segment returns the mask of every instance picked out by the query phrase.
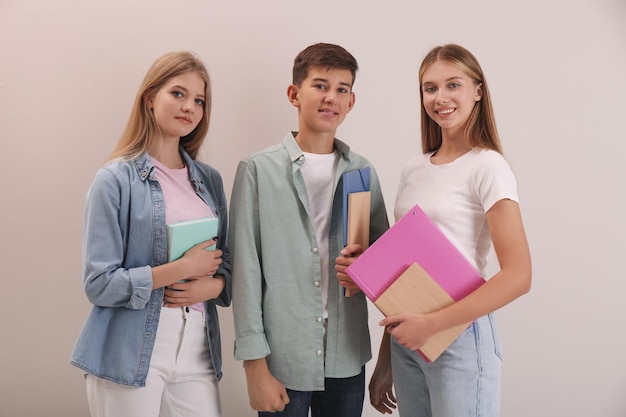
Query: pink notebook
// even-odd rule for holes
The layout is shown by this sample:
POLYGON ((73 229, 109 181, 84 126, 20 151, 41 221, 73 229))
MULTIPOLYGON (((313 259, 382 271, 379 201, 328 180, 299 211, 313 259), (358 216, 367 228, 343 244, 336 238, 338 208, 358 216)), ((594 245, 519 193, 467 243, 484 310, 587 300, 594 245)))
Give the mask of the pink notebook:
POLYGON ((478 272, 420 208, 417 204, 389 229, 346 269, 347 273, 370 300, 376 301, 391 284, 414 263, 418 263, 429 276, 455 301, 463 298, 485 282, 484 278, 478 272))

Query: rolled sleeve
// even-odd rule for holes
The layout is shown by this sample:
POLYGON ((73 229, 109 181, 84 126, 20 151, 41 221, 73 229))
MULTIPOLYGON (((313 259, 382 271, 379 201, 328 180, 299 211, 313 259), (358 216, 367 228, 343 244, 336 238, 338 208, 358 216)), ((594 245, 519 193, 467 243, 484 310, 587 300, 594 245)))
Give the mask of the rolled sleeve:
POLYGON ((257 334, 238 338, 235 341, 235 360, 250 360, 263 358, 271 353, 267 340, 264 334, 257 334))
MULTIPOLYGON (((87 297, 92 304, 103 307, 125 307, 135 309, 144 308, 151 296, 153 282, 151 266, 142 265, 132 265, 133 260, 125 255, 125 246, 131 232, 124 232, 128 228, 119 222, 125 222, 128 217, 124 207, 130 205, 124 200, 130 198, 130 184, 121 180, 106 168, 99 171, 88 193, 85 217, 83 249, 84 286, 87 297), (133 266, 125 266, 129 263, 133 266)), ((151 230, 146 230, 147 237, 151 230)))

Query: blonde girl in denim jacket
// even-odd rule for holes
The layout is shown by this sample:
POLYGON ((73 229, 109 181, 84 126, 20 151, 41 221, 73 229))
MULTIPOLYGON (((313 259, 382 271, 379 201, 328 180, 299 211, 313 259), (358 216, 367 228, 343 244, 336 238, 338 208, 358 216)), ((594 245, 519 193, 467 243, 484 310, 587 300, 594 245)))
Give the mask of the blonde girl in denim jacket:
POLYGON ((210 80, 205 66, 193 53, 183 51, 165 54, 152 65, 139 88, 126 129, 107 164, 98 171, 87 195, 83 242, 83 278, 86 295, 93 306, 75 346, 70 363, 85 370, 88 402, 92 417, 221 416, 218 384, 221 374, 220 332, 216 306, 229 306, 231 299, 231 278, 227 242, 227 205, 220 174, 208 165, 195 160, 208 130, 211 101, 210 80), (213 216, 219 219, 218 236, 192 247, 178 260, 167 262, 166 224, 213 216), (204 249, 217 243, 215 251, 204 249))

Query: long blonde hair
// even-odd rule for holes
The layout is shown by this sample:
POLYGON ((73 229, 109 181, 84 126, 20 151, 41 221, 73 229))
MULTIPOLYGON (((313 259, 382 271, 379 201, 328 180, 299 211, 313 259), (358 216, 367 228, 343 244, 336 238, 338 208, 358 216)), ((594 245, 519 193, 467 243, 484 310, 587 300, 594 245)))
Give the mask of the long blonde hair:
POLYGON ((424 106, 422 83, 424 73, 430 65, 440 60, 448 62, 456 66, 473 80, 476 85, 482 84, 482 99, 476 103, 465 126, 465 139, 468 145, 474 148, 486 148, 494 150, 502 154, 502 150, 497 130, 488 86, 482 68, 473 54, 466 49, 456 44, 449 44, 433 48, 426 56, 422 62, 419 71, 421 110, 422 149, 424 153, 435 151, 442 145, 442 133, 441 129, 428 115, 424 106))
POLYGON ((180 138, 180 144, 191 157, 195 159, 208 131, 210 118, 211 102, 211 90, 208 72, 200 59, 190 51, 180 51, 166 54, 156 60, 147 73, 137 92, 136 96, 127 125, 118 142, 109 160, 120 158, 127 159, 134 159, 151 147, 160 130, 153 113, 149 108, 147 104, 169 80, 177 76, 190 71, 198 74, 205 81, 205 101, 203 117, 194 130, 186 136, 180 138))

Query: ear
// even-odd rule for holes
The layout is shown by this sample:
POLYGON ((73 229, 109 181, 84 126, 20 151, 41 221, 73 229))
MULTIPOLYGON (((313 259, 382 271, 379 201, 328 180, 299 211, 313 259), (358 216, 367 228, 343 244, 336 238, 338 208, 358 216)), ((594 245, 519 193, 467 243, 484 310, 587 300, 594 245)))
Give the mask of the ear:
POLYGON ((348 112, 351 111, 354 106, 356 98, 356 97, 354 92, 351 92, 351 95, 350 100, 348 104, 348 112))
POLYGON ((143 95, 143 99, 148 109, 152 110, 154 105, 153 102, 153 96, 149 91, 145 91, 143 95))
POLYGON ((290 102, 294 107, 298 107, 300 106, 299 97, 299 89, 296 85, 292 84, 288 86, 287 91, 287 95, 288 99, 290 102))
POLYGON ((475 102, 477 102, 481 100, 483 96, 483 85, 481 82, 476 88, 474 99, 475 102))

